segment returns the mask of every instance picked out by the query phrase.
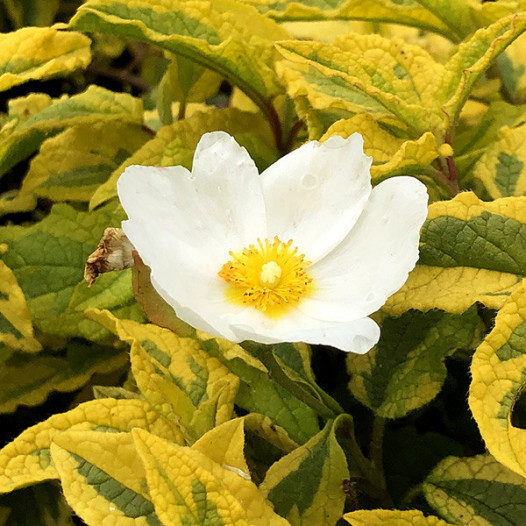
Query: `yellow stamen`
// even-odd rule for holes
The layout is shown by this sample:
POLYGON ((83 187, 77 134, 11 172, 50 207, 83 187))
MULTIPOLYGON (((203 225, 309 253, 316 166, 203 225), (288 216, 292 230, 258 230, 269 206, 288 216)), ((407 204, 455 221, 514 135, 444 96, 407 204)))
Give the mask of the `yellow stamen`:
POLYGON ((304 255, 299 255, 296 248, 292 246, 292 240, 284 243, 276 236, 272 242, 266 239, 262 241, 258 238, 257 245, 250 245, 238 253, 230 252, 231 259, 225 263, 218 274, 231 285, 227 292, 229 300, 256 308, 270 317, 278 317, 299 301, 308 292, 311 287, 312 278, 308 275, 306 270, 310 263, 304 260, 304 255))

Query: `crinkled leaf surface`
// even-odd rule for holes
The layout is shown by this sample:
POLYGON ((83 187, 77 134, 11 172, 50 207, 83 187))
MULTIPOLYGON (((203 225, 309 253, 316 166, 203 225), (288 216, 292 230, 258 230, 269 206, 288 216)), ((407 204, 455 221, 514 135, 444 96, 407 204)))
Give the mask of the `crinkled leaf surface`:
POLYGON ((69 126, 76 125, 92 125, 97 123, 124 122, 142 124, 143 118, 143 112, 142 101, 125 93, 116 93, 91 84, 85 92, 70 97, 64 96, 58 99, 49 100, 49 97, 35 94, 29 96, 18 104, 16 109, 22 110, 22 117, 27 109, 31 112, 29 117, 23 118, 16 114, 2 129, 0 133, 0 176, 18 163, 26 158, 37 150, 45 138, 55 135, 59 131, 69 126), (24 102, 29 108, 21 108, 24 102))
POLYGON ((208 356, 196 339, 180 337, 170 331, 154 325, 143 325, 129 320, 119 320, 105 312, 91 312, 90 317, 98 320, 124 340, 131 344, 132 371, 139 389, 157 410, 168 418, 179 424, 188 436, 189 440, 194 441, 211 428, 227 421, 231 418, 239 381, 218 359, 208 356))
POLYGON ((66 413, 53 415, 45 421, 27 429, 0 451, 0 493, 6 493, 15 489, 49 479, 57 479, 58 475, 50 457, 49 448, 52 441, 60 433, 67 430, 92 431, 105 435, 128 431, 135 427, 140 427, 174 442, 183 443, 183 438, 176 428, 152 408, 150 404, 143 400, 118 400, 106 398, 84 403, 66 413))
POLYGON ((430 204, 428 218, 421 231, 419 262, 402 288, 389 298, 384 308, 388 313, 396 315, 413 308, 425 311, 436 308, 452 313, 460 314, 476 302, 480 302, 490 308, 500 308, 526 274, 526 197, 501 198, 491 202, 483 202, 470 192, 458 194, 453 200, 430 204))
POLYGON ((145 467, 149 490, 156 511, 163 524, 168 526, 184 524, 190 526, 211 526, 215 525, 236 526, 285 526, 289 523, 273 511, 271 506, 263 497, 254 483, 215 462, 195 448, 183 447, 169 443, 147 432, 136 430, 133 434, 137 448, 145 467))
POLYGON ((139 124, 116 122, 110 126, 101 122, 95 124, 73 126, 55 136, 44 141, 38 154, 33 160, 16 199, 35 206, 37 197, 47 198, 55 202, 66 201, 89 201, 97 188, 108 179, 114 170, 123 163, 125 159, 141 147, 151 136, 139 124), (28 197, 33 197, 32 202, 28 197))
POLYGON ((66 500, 76 513, 89 525, 100 525, 109 519, 117 526, 135 525, 140 526, 163 526, 154 510, 145 481, 145 472, 130 433, 100 433, 92 431, 80 431, 70 430, 56 436, 50 448, 52 458, 59 475, 66 500))
POLYGON ((494 328, 477 349, 474 355, 471 368, 472 380, 469 397, 470 407, 489 452, 501 463, 522 476, 526 476, 526 430, 514 426, 511 420, 513 407, 526 383, 526 339, 524 335, 526 326, 526 285, 524 281, 513 293, 497 314, 494 328))
POLYGON ((187 0, 174 3, 161 0, 140 0, 133 3, 115 0, 90 0, 82 5, 71 21, 70 27, 78 30, 117 34, 145 41, 195 61, 219 73, 244 91, 264 109, 269 103, 269 99, 279 93, 282 89, 277 81, 273 67, 274 55, 273 41, 287 38, 288 33, 269 18, 259 15, 255 9, 242 3, 229 0, 204 1, 197 3, 187 0))
POLYGON ((473 340, 478 318, 476 307, 472 307, 465 314, 455 315, 436 310, 425 313, 417 311, 410 311, 397 318, 385 318, 381 323, 381 336, 377 345, 365 355, 349 354, 347 358, 347 365, 351 378, 349 386, 354 396, 374 411, 376 415, 387 418, 399 418, 431 401, 439 393, 446 378, 447 372, 444 362, 445 358, 460 348, 468 348, 473 340))
MULTIPOLYGON (((25 296, 35 327, 45 333, 66 337, 79 336, 95 340, 100 340, 108 337, 108 333, 97 324, 83 317, 82 312, 70 308, 70 303, 79 283, 86 290, 84 301, 90 296, 100 295, 100 290, 94 288, 92 292, 88 291, 83 280, 83 271, 86 259, 95 248, 105 228, 109 226, 118 226, 123 217, 121 210, 113 202, 92 213, 80 212, 67 205, 56 205, 49 216, 29 227, 19 226, 0 227, 0 242, 7 243, 9 249, 0 257, 12 270, 25 296)), ((131 289, 125 295, 113 299, 112 310, 129 314, 140 307, 129 308, 133 300, 131 289)), ((117 276, 113 275, 105 280, 106 285, 117 276)), ((122 288, 118 292, 124 292, 122 288)))
POLYGON ((203 333, 198 333, 204 348, 210 354, 218 358, 241 380, 239 390, 236 399, 236 404, 250 412, 258 413, 268 416, 278 425, 284 428, 293 440, 298 443, 304 443, 320 430, 316 413, 282 387, 269 376, 266 369, 261 362, 248 353, 240 346, 224 340, 213 338, 203 333))
POLYGON ((279 460, 270 467, 260 489, 273 504, 276 512, 287 518, 293 526, 332 526, 342 515, 345 498, 342 486, 343 480, 349 478, 346 457, 335 436, 335 429, 343 417, 328 423, 325 428, 307 442, 279 460))
POLYGON ((456 525, 472 524, 494 526, 521 525, 526 513, 526 479, 506 468, 488 454, 467 458, 449 457, 442 461, 428 476, 423 484, 423 491, 430 505, 447 520, 456 525))
POLYGON ((480 180, 491 197, 495 199, 502 197, 526 195, 526 170, 525 166, 526 160, 526 124, 515 128, 504 126, 499 131, 499 139, 490 145, 473 168, 472 177, 480 180))
POLYGON ((204 113, 198 113, 186 119, 160 129, 156 135, 127 160, 115 171, 107 182, 101 185, 95 193, 90 203, 91 209, 117 195, 116 184, 118 179, 126 167, 135 164, 150 166, 171 166, 182 165, 190 170, 195 149, 202 135, 207 132, 218 130, 226 131, 234 137, 238 143, 246 148, 260 169, 264 169, 278 158, 278 152, 272 143, 272 139, 269 128, 261 116, 253 113, 231 109, 217 110, 204 113))
POLYGON ((86 68, 91 59, 90 46, 90 39, 80 33, 59 31, 53 28, 26 27, 11 33, 0 34, 0 91, 4 91, 24 82, 59 75, 67 74, 79 68, 86 68))
POLYGON ((449 36, 449 28, 441 19, 422 7, 417 1, 375 0, 365 2, 358 0, 334 0, 330 1, 316 0, 305 0, 301 2, 291 1, 261 0, 242 0, 246 3, 254 5, 261 12, 281 21, 292 20, 303 20, 310 21, 324 19, 355 19, 382 22, 391 22, 419 27, 447 34, 449 36))
POLYGON ((420 510, 359 510, 345 514, 343 518, 353 526, 454 526, 450 523, 448 523, 434 516, 425 516, 420 510))
POLYGON ((18 284, 15 276, 12 271, 4 262, 0 260, 0 341, 8 346, 12 349, 30 352, 36 352, 42 349, 41 344, 35 338, 29 310, 23 293, 18 284))

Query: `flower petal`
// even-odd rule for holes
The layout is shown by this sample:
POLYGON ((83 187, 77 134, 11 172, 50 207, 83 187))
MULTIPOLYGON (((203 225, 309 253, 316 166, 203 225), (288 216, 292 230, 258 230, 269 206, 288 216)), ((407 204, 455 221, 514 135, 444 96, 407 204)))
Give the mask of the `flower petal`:
POLYGON ((239 146, 234 138, 222 131, 204 134, 197 147, 194 157, 192 173, 198 198, 202 205, 215 220, 225 228, 225 233, 234 230, 239 239, 237 245, 231 245, 230 250, 237 251, 255 242, 258 237, 266 238, 266 226, 265 205, 262 191, 261 178, 254 162, 244 147, 239 146))
POLYGON ((359 217, 370 195, 371 187, 369 170, 372 159, 363 153, 363 138, 356 133, 345 139, 339 136, 333 136, 321 144, 315 141, 307 143, 279 160, 261 174, 267 214, 267 223, 268 233, 271 238, 275 235, 285 242, 292 238, 294 244, 312 262, 317 261, 340 243, 348 233, 359 217))
POLYGON ((414 267, 418 259, 418 247, 419 233, 427 215, 427 192, 425 186, 415 178, 402 176, 389 179, 375 187, 363 214, 351 232, 338 247, 324 258, 308 269, 315 285, 313 295, 300 301, 298 308, 306 314, 315 318, 341 322, 362 318, 379 309, 391 294, 397 291, 405 282, 409 273, 414 267))
POLYGON ((232 331, 236 336, 236 341, 250 340, 268 344, 282 342, 303 342, 314 344, 328 345, 345 351, 363 354, 376 344, 380 335, 380 330, 377 324, 371 319, 367 317, 342 323, 314 319, 297 310, 291 311, 290 315, 276 320, 270 320, 254 309, 246 309, 242 312, 225 316, 225 321, 230 322, 232 331))

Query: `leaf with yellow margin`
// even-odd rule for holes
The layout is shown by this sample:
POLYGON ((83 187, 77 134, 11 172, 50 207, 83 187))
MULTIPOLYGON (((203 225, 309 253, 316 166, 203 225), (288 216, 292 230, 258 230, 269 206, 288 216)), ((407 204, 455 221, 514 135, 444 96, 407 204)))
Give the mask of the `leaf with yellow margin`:
POLYGON ((90 39, 80 33, 59 31, 53 28, 45 28, 27 27, 11 33, 0 34, 0 91, 4 91, 30 80, 42 79, 54 76, 68 74, 77 69, 87 67, 91 60, 90 45, 90 39))
POLYGON ((215 0, 196 3, 191 0, 181 0, 175 4, 157 0, 137 0, 133 4, 120 0, 89 0, 80 7, 70 23, 70 27, 77 30, 116 34, 142 40, 197 62, 219 73, 250 96, 265 112, 270 99, 282 91, 275 74, 274 67, 275 53, 272 42, 288 38, 288 33, 272 20, 259 14, 254 8, 232 0, 215 0))
POLYGON ((495 199, 502 197, 526 195, 526 124, 515 128, 504 126, 499 131, 499 139, 490 145, 474 166, 471 172, 471 177, 480 180, 486 189, 490 197, 495 199))
POLYGON ((438 308, 454 314, 461 314, 477 301, 495 310, 502 307, 508 297, 526 275, 526 197, 508 197, 489 202, 480 201, 471 191, 458 194, 453 200, 434 203, 429 206, 428 218, 421 231, 420 244, 420 258, 417 265, 402 288, 389 298, 383 309, 390 315, 398 315, 412 308, 424 311, 438 308))
POLYGON ((92 431, 104 435, 128 431, 135 427, 140 427, 174 442, 183 444, 183 437, 173 425, 160 415, 145 400, 118 400, 106 398, 86 402, 65 413, 53 415, 45 421, 27 429, 0 451, 0 493, 6 493, 18 488, 59 477, 50 457, 49 448, 51 443, 57 435, 66 430, 78 430, 82 433, 92 431))
POLYGON ((381 417, 388 418, 400 418, 430 402, 440 391, 447 375, 445 359, 459 349, 469 349, 475 337, 475 330, 479 321, 476 307, 472 307, 463 314, 455 315, 436 310, 425 313, 414 311, 405 312, 400 318, 386 318, 381 321, 381 337, 376 346, 367 353, 362 355, 351 353, 347 356, 347 367, 351 377, 349 387, 354 396, 381 417))
POLYGON ((2 363, 0 370, 0 413, 9 413, 15 411, 20 405, 35 406, 44 402, 52 391, 69 392, 79 389, 89 382, 94 374, 105 374, 121 370, 126 367, 128 360, 127 354, 121 350, 111 347, 89 344, 82 340, 71 340, 60 353, 45 349, 36 356, 29 358, 26 353, 15 353, 2 363))
POLYGON ((210 429, 232 418, 233 406, 240 380, 235 376, 217 359, 208 355, 196 339, 180 337, 170 331, 154 325, 146 325, 127 320, 119 320, 107 312, 91 311, 89 315, 117 334, 119 338, 131 344, 132 371, 140 391, 160 413, 182 426, 190 441, 194 441, 210 429))
POLYGON ((17 199, 30 195, 34 197, 34 204, 38 197, 50 199, 55 202, 66 201, 89 201, 97 188, 108 179, 112 172, 127 158, 152 137, 139 124, 115 122, 111 127, 104 122, 94 124, 73 126, 55 136, 44 141, 39 152, 31 162, 29 170, 22 183, 17 199))
POLYGON ((12 271, 4 262, 0 260, 0 341, 8 346, 12 349, 28 352, 36 352, 41 351, 42 347, 38 340, 35 338, 29 310, 23 293, 18 284, 15 276, 12 271))
POLYGON ((132 433, 135 440, 137 450, 144 464, 149 491, 157 514, 164 525, 168 526, 184 524, 191 526, 210 526, 214 525, 235 526, 285 526, 289 523, 273 511, 271 506, 264 498, 254 483, 231 470, 217 463, 195 448, 183 447, 170 443, 144 431, 137 430, 132 433))
POLYGON ((360 510, 347 513, 342 517, 352 526, 455 526, 435 516, 425 516, 420 510, 386 510, 380 509, 378 510, 360 510))
POLYGON ((440 462, 426 478, 422 485, 423 492, 430 505, 443 517, 454 524, 467 525, 494 526, 508 524, 521 524, 524 518, 524 511, 526 507, 526 479, 503 466, 488 454, 465 458, 449 457, 440 462))
POLYGON ((511 100, 518 104, 526 102, 526 61, 522 52, 526 43, 526 36, 522 35, 514 42, 502 53, 498 56, 496 61, 500 71, 500 77, 505 89, 511 100))
MULTIPOLYGON (((430 165, 437 158, 453 155, 453 151, 448 144, 437 145, 436 137, 429 131, 416 140, 407 140, 396 137, 380 126, 378 122, 368 114, 358 114, 349 119, 342 119, 331 125, 319 141, 323 141, 331 136, 338 135, 346 138, 354 133, 360 133, 364 141, 364 153, 372 157, 371 175, 373 184, 378 183, 387 178, 398 175, 412 175, 418 178, 425 174, 432 174, 434 169, 430 165)), ((428 190, 434 190, 434 197, 444 196, 444 190, 435 181, 428 190)), ((424 181, 429 184, 429 176, 424 181)))
POLYGON ((325 428, 307 442, 279 460, 270 467, 259 490, 272 502, 277 513, 287 518, 293 526, 333 526, 342 515, 345 499, 345 495, 342 489, 342 481, 349 478, 346 457, 336 438, 335 432, 339 422, 348 417, 344 415, 335 421, 330 421, 325 428))
POLYGON ((146 485, 144 468, 135 447, 131 433, 102 433, 91 431, 68 430, 55 436, 50 447, 51 457, 61 480, 63 491, 66 499, 77 515, 89 525, 99 525, 109 521, 116 526, 163 526, 156 513, 146 485))
POLYGON ((286 85, 289 94, 293 99, 299 95, 307 96, 314 109, 340 108, 352 113, 368 113, 376 120, 409 132, 412 137, 417 137, 427 131, 440 129, 443 119, 434 97, 436 87, 428 78, 443 75, 443 67, 419 46, 411 45, 399 38, 388 39, 377 35, 351 34, 337 37, 331 45, 319 42, 289 41, 280 42, 277 47, 286 60, 279 63, 278 71, 286 85))
POLYGON ((90 204, 92 209, 112 198, 117 197, 116 182, 127 166, 135 164, 147 166, 170 166, 181 165, 191 169, 195 149, 202 135, 207 132, 218 130, 226 131, 234 137, 238 143, 246 148, 260 169, 264 169, 278 158, 278 153, 274 145, 269 127, 261 115, 232 109, 215 110, 197 114, 160 129, 157 134, 134 154, 126 160, 94 194, 90 204))
POLYGON ((523 282, 512 294, 497 314, 494 328, 475 351, 471 367, 472 380, 469 396, 469 405, 488 450, 497 461, 526 478, 526 431, 514 426, 511 419, 513 408, 525 385, 526 356, 526 339, 524 335, 526 326, 526 282, 523 282))
POLYGON ((243 0, 243 2, 253 5, 262 13, 281 21, 295 20, 303 20, 308 21, 353 19, 377 22, 391 22, 410 26, 414 26, 450 36, 450 30, 442 19, 415 2, 401 2, 394 0, 370 0, 366 2, 359 0, 340 0, 329 2, 323 0, 293 1, 257 0, 243 0))

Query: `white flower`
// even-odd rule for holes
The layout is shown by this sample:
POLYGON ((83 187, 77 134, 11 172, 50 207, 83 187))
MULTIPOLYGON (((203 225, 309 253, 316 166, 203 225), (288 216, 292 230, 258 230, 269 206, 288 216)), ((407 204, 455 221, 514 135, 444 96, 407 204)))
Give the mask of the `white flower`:
POLYGON ((143 260, 152 270, 151 277, 154 287, 184 321, 199 329, 235 342, 250 340, 265 343, 302 341, 315 344, 324 344, 359 353, 367 352, 379 339, 379 326, 367 316, 380 308, 389 296, 402 286, 418 258, 419 231, 427 215, 427 193, 424 185, 414 178, 402 176, 388 179, 372 189, 369 170, 372 160, 364 154, 362 137, 356 133, 346 139, 335 135, 323 143, 309 142, 280 159, 260 175, 248 152, 225 132, 213 132, 202 136, 195 153, 192 174, 182 166, 165 168, 129 166, 118 181, 118 194, 129 219, 123 223, 123 229, 143 260))

